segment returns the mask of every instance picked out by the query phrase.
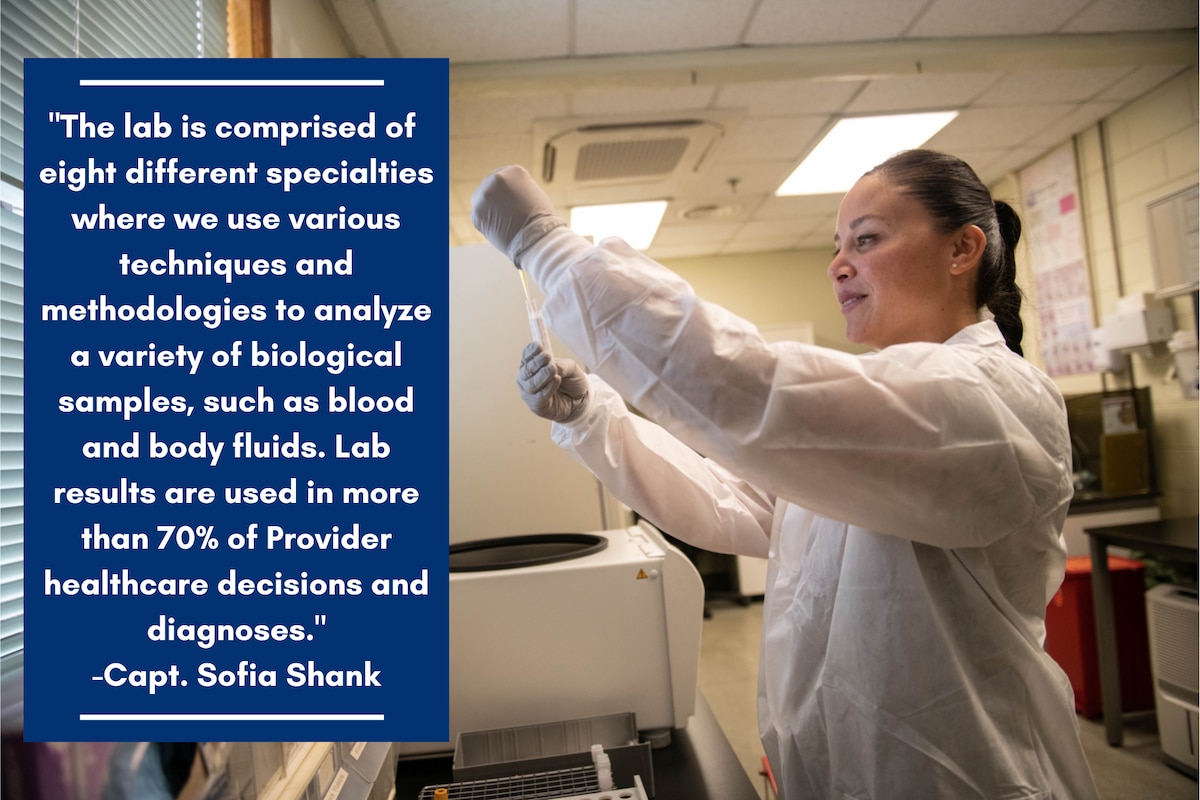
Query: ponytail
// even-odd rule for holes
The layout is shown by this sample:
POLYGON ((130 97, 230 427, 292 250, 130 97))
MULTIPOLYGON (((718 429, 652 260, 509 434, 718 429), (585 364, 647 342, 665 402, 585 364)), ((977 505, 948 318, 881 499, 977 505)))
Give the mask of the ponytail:
MULTIPOLYGON (((986 257, 981 261, 976 290, 977 305, 988 308, 1005 339, 1007 346, 1018 355, 1022 355, 1023 322, 1020 316, 1023 295, 1016 283, 1015 249, 1020 238, 1022 228, 1020 220, 1013 208, 1004 201, 996 201, 994 205, 999 237, 992 259, 986 257)), ((990 241, 987 250, 993 250, 990 241)))

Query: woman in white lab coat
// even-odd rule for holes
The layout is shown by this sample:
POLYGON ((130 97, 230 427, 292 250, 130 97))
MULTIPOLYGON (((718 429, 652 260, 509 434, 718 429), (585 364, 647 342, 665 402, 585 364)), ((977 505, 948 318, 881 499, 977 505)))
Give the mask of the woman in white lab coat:
POLYGON ((1062 398, 1051 380, 1019 356, 1021 332, 1013 253, 1021 228, 1010 207, 996 202, 967 165, 943 154, 911 150, 865 175, 841 202, 828 272, 851 340, 877 349, 862 357, 802 343, 767 343, 751 324, 697 297, 681 278, 613 238, 594 246, 565 228, 547 196, 523 168, 505 167, 486 179, 472 199, 475 225, 543 288, 548 325, 594 373, 529 346, 517 379, 529 407, 555 422, 551 435, 626 503, 673 536, 712 550, 769 557, 759 684, 759 731, 784 800, 807 798, 1093 798, 1097 796, 1080 743, 1069 681, 1043 650, 1045 607, 1064 577, 1065 549, 1059 532, 1072 494, 1069 444, 1062 398), (630 414, 626 400, 649 418, 630 414))

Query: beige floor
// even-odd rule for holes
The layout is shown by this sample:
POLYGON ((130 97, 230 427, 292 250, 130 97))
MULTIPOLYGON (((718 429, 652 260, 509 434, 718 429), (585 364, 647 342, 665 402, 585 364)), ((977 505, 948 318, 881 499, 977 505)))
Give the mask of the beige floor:
MULTIPOLYGON (((758 739, 755 715, 758 651, 761 632, 761 602, 742 607, 732 602, 714 601, 709 606, 713 616, 704 622, 699 682, 700 688, 761 796, 767 799, 762 776, 762 749, 758 739)), ((1162 763, 1153 714, 1128 715, 1125 720, 1125 742, 1123 747, 1111 748, 1105 742, 1103 723, 1080 719, 1081 736, 1102 800, 1196 800, 1197 782, 1162 763)))

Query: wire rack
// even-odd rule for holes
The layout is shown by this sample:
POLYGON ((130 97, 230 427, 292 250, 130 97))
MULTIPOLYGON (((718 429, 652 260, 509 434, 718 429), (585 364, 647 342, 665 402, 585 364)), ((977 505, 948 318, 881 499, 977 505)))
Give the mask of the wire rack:
POLYGON ((433 800, 435 789, 444 788, 448 789, 448 800, 647 800, 639 779, 635 788, 626 789, 600 790, 594 767, 586 766, 576 768, 535 773, 510 777, 432 785, 423 788, 417 800, 433 800))

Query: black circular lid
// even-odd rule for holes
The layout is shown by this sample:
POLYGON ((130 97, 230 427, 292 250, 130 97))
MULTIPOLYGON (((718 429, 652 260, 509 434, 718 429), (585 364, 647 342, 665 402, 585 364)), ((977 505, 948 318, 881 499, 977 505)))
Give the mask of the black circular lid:
POLYGON ((449 569, 450 573, 510 569, 566 561, 599 552, 607 547, 607 538, 593 534, 563 533, 549 533, 497 538, 473 541, 451 545, 449 555, 449 569))

